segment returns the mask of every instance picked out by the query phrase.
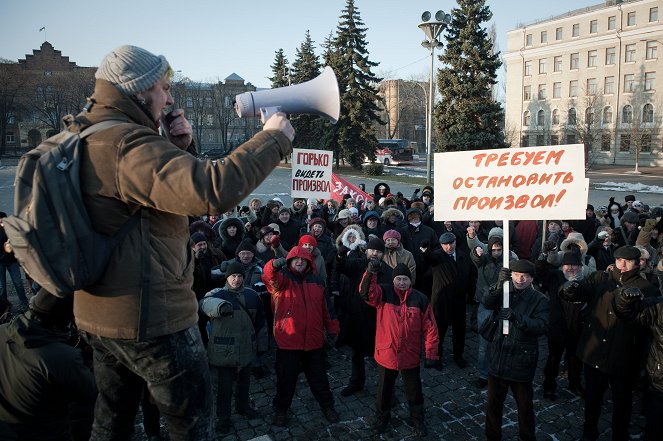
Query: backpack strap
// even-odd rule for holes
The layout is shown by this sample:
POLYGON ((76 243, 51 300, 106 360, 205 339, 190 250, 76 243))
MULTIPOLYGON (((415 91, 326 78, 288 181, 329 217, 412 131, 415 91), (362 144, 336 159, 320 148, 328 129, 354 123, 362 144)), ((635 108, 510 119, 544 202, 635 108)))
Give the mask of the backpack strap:
POLYGON ((113 126, 121 124, 128 124, 130 121, 122 120, 112 119, 110 120, 106 120, 92 125, 87 128, 80 133, 80 138, 83 139, 90 135, 113 126))
POLYGON ((150 287, 150 244, 149 221, 149 213, 147 209, 141 208, 128 223, 134 219, 138 219, 136 215, 140 213, 141 245, 141 283, 139 317, 138 329, 136 341, 139 342, 144 341, 146 334, 147 320, 149 303, 150 287))

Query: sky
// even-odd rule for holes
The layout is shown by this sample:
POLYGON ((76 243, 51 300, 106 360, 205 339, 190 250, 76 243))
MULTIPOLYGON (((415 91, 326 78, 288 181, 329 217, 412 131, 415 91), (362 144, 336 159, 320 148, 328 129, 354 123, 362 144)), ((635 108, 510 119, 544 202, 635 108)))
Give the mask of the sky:
MULTIPOLYGON (((286 0, 276 1, 254 0, 249 2, 220 0, 159 1, 149 0, 115 0, 108 2, 89 0, 0 0, 0 10, 4 18, 0 31, 0 58, 16 61, 38 48, 46 40, 80 66, 97 66, 106 53, 115 47, 125 44, 132 44, 166 56, 172 67, 184 76, 196 81, 219 81, 235 73, 257 87, 269 87, 276 50, 283 49, 289 61, 294 61, 296 51, 309 31, 319 56, 324 50, 320 47, 330 35, 335 34, 346 0, 286 0)), ((448 13, 457 5, 454 0, 354 0, 365 26, 370 61, 380 63, 372 72, 385 79, 427 80, 430 67, 430 52, 421 46, 425 34, 418 28, 422 12, 442 10, 448 13)), ((499 50, 506 51, 506 33, 520 25, 600 3, 604 0, 488 0, 497 32, 499 50)))

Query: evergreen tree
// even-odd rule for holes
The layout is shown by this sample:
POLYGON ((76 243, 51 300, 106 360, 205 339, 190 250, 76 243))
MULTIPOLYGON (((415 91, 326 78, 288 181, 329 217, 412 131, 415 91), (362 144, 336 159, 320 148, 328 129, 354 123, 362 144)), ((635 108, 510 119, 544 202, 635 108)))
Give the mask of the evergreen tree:
MULTIPOLYGON (((321 65, 319 57, 315 54, 313 41, 307 29, 304 41, 296 51, 296 58, 292 65, 292 84, 299 84, 310 80, 316 77, 320 74, 321 65)), ((297 115, 292 115, 290 119, 296 134, 293 146, 295 148, 322 148, 325 146, 321 142, 321 134, 323 123, 323 119, 316 115, 306 114, 301 114, 297 115)))
POLYGON ((338 78, 341 97, 341 111, 339 120, 333 128, 332 138, 338 145, 337 165, 340 156, 346 159, 353 167, 360 168, 365 155, 373 156, 377 141, 373 124, 376 121, 383 124, 379 116, 378 95, 375 85, 382 80, 371 72, 371 68, 379 64, 368 60, 367 43, 365 39, 366 29, 353 0, 346 0, 346 6, 342 13, 335 38, 324 59, 328 58, 338 78))
POLYGON ((280 49, 274 53, 276 54, 275 58, 274 63, 270 66, 273 73, 273 77, 268 78, 271 82, 271 87, 274 88, 288 86, 290 81, 290 70, 289 63, 286 56, 284 54, 283 49, 280 49))
POLYGON ((485 0, 457 0, 458 6, 451 11, 452 20, 447 30, 446 39, 449 44, 440 59, 446 67, 437 70, 438 86, 442 99, 436 106, 434 115, 441 145, 437 145, 437 150, 452 151, 507 147, 502 129, 504 117, 503 110, 500 104, 493 99, 492 90, 496 82, 496 73, 501 64, 499 53, 492 50, 492 42, 483 23, 488 22, 492 17, 489 7, 485 5, 485 0))

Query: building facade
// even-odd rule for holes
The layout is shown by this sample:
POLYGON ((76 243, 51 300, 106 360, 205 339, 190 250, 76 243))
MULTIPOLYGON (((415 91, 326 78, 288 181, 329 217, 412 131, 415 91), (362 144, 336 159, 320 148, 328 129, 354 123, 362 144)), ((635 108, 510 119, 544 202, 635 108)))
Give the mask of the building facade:
POLYGON ((663 165, 662 145, 663 141, 663 23, 659 18, 662 0, 641 0, 621 1, 609 0, 602 3, 523 26, 508 33, 507 50, 504 55, 506 67, 506 114, 505 133, 512 146, 531 146, 580 143, 585 145, 587 162, 628 165, 663 165))
POLYGON ((386 124, 377 126, 376 135, 378 139, 404 139, 417 144, 419 152, 425 152, 426 122, 428 83, 422 82, 397 79, 398 80, 383 80, 378 87, 378 93, 382 101, 380 106, 384 112, 382 117, 386 124))

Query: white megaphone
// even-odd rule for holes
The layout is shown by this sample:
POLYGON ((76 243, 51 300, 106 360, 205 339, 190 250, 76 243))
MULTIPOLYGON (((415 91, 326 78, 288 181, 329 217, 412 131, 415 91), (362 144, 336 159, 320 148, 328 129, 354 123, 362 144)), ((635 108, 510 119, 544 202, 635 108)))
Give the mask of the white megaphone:
POLYGON ((327 66, 320 75, 313 79, 296 85, 254 92, 247 92, 237 95, 235 107, 239 117, 248 117, 261 116, 263 122, 274 113, 281 112, 292 114, 303 113, 320 115, 328 119, 334 124, 338 121, 340 110, 340 97, 338 83, 334 72, 331 67, 327 66))

